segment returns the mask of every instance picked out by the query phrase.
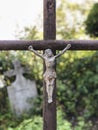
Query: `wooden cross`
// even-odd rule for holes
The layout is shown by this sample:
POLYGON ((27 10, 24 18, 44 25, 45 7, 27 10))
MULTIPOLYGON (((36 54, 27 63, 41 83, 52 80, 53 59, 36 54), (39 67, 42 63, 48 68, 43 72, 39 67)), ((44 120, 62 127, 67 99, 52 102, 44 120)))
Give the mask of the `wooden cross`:
MULTIPOLYGON (((28 48, 31 44, 33 46, 35 50, 44 50, 48 48, 52 49, 52 50, 55 55, 56 51, 57 50, 61 50, 65 48, 67 44, 71 43, 71 47, 70 50, 98 50, 98 40, 55 40, 56 38, 56 0, 44 0, 44 13, 43 11, 44 17, 44 25, 43 34, 44 40, 28 41, 21 40, 23 41, 18 40, 14 41, 15 40, 9 40, 11 41, 4 40, 0 41, 0 50, 28 50, 28 48)), ((43 114, 43 122, 44 120, 43 126, 43 130, 54 130, 58 129, 56 127, 56 84, 55 82, 55 86, 53 94, 53 102, 50 104, 48 103, 46 98, 47 96, 45 84, 44 82, 44 94, 43 92, 44 97, 43 114)), ((45 64, 44 66, 44 71, 45 69, 45 64)))

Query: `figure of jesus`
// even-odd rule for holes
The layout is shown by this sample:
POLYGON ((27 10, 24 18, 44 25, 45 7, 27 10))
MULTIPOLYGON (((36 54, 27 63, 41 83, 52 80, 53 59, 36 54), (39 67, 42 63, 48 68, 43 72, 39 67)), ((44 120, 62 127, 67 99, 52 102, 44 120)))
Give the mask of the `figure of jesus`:
POLYGON ((30 45, 28 49, 33 52, 38 56, 42 58, 45 62, 46 69, 44 74, 43 77, 46 84, 46 89, 48 97, 48 103, 52 103, 53 102, 52 97, 55 84, 56 74, 56 72, 54 68, 55 64, 55 61, 57 57, 58 57, 68 50, 71 46, 71 44, 69 44, 64 48, 66 49, 64 49, 59 53, 56 55, 54 55, 51 49, 46 49, 44 54, 43 55, 38 53, 36 50, 34 50, 32 46, 31 47, 30 45))

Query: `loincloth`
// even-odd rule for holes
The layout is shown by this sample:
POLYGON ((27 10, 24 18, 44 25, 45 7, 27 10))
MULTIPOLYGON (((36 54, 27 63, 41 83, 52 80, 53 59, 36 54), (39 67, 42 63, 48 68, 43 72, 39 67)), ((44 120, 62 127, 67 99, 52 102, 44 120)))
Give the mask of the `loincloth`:
POLYGON ((56 72, 55 71, 51 71, 50 73, 50 71, 46 71, 43 76, 45 81, 55 79, 56 77, 56 72))

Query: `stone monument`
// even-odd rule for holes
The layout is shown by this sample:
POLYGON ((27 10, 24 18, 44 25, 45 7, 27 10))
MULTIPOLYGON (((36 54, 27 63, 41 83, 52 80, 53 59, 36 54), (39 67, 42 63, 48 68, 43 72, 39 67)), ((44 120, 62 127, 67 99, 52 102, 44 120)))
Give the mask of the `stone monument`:
POLYGON ((21 66, 19 60, 15 60, 13 63, 14 67, 14 70, 10 70, 4 73, 4 75, 9 77, 13 76, 17 76, 16 77, 15 81, 11 84, 12 85, 7 87, 9 100, 10 102, 11 108, 13 113, 17 115, 15 116, 20 116, 24 114, 24 113, 29 111, 33 106, 33 105, 30 101, 34 99, 37 95, 37 90, 36 86, 35 81, 30 81, 32 80, 26 79, 23 75, 25 72, 26 74, 26 69, 22 67, 21 66))

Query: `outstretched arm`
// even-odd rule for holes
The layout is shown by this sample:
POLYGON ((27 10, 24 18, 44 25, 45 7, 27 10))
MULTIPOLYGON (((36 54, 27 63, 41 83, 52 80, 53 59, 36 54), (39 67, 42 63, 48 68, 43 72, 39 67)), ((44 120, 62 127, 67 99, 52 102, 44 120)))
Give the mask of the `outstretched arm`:
POLYGON ((28 47, 29 50, 35 53, 35 54, 43 59, 44 59, 44 56, 40 54, 36 51, 35 51, 31 45, 28 47))
POLYGON ((71 46, 71 44, 68 44, 61 52, 56 55, 55 54, 55 58, 56 58, 65 53, 71 46))

